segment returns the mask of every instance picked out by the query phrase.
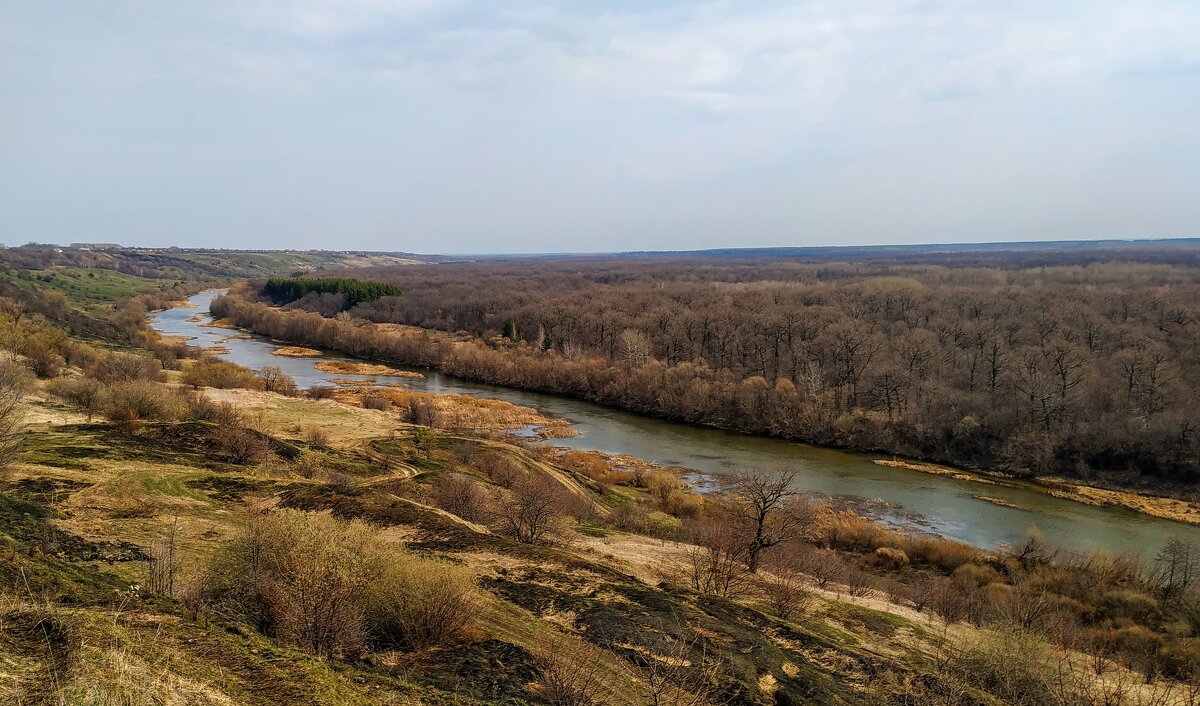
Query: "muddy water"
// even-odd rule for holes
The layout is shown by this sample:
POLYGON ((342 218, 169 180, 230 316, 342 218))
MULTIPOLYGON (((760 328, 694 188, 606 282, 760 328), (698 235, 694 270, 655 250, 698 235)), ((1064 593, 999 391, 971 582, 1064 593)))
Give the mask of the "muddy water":
MULTIPOLYGON (((1099 508, 1052 497, 1033 487, 1000 487, 872 464, 875 457, 655 419, 566 398, 467 382, 424 369, 424 380, 328 374, 314 368, 315 360, 271 355, 279 345, 261 337, 219 343, 230 351, 221 357, 257 370, 269 364, 283 369, 303 387, 330 383, 333 378, 375 380, 381 383, 402 382, 430 392, 451 392, 494 398, 536 408, 549 416, 569 419, 580 434, 575 438, 554 440, 554 444, 628 455, 718 475, 745 469, 785 466, 797 469, 803 489, 864 503, 879 519, 900 525, 915 523, 928 531, 987 547, 1014 542, 1030 528, 1036 528, 1050 541, 1069 548, 1137 549, 1153 555, 1172 534, 1200 542, 1200 527, 1162 520, 1118 508, 1099 508), (975 498, 981 495, 1002 499, 1018 507, 1004 507, 975 498)), ((218 293, 208 292, 190 298, 195 307, 178 307, 158 314, 151 325, 164 334, 194 337, 194 345, 208 346, 239 332, 205 326, 208 304, 218 293), (197 315, 204 315, 203 321, 187 321, 197 315)), ((341 356, 329 355, 317 360, 343 360, 341 356)))

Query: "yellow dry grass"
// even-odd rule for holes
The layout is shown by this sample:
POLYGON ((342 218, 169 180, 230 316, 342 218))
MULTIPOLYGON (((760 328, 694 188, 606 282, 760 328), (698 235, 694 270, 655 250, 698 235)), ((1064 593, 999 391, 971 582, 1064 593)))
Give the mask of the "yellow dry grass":
MULTIPOLYGON (((238 330, 238 326, 232 322, 226 319, 219 319, 202 325, 206 327, 238 330)), ((199 315, 188 320, 201 321, 206 317, 199 315)))
POLYGON ((422 379, 426 377, 421 373, 413 371, 402 370, 379 364, 362 363, 347 361, 322 361, 314 364, 317 369, 327 373, 349 375, 387 376, 417 379, 422 379))
POLYGON ((368 439, 388 437, 407 425, 399 422, 393 414, 344 404, 334 400, 315 400, 288 397, 269 392, 238 389, 219 390, 210 388, 203 390, 207 397, 216 401, 229 403, 254 413, 256 423, 266 432, 289 438, 302 438, 309 429, 318 429, 326 433, 334 446, 343 447, 355 446, 368 439))
POLYGON ((309 358, 323 356, 322 352, 316 349, 299 346, 284 346, 272 350, 272 355, 284 357, 301 358, 309 358))
POLYGON ((1019 506, 1007 500, 990 496, 982 495, 973 495, 973 497, 978 500, 999 506, 1015 509, 1024 509, 1019 506))
POLYGON ((1133 491, 1104 489, 1072 482, 1062 478, 1051 476, 1041 476, 1037 480, 1051 495, 1095 506, 1105 506, 1122 507, 1159 518, 1200 525, 1200 503, 1186 501, 1178 499, 1145 495, 1133 491))
POLYGON ((382 396, 390 400, 396 413, 407 417, 415 406, 423 404, 431 407, 438 421, 438 426, 451 429, 469 429, 489 431, 500 431, 533 426, 543 430, 553 430, 552 434, 557 437, 569 436, 573 434, 566 420, 549 418, 532 408, 513 404, 505 401, 460 394, 434 394, 393 387, 374 387, 368 388, 342 389, 335 391, 335 399, 350 404, 360 405, 363 398, 372 395, 382 396))
MULTIPOLYGON (((1057 497, 1095 506, 1121 507, 1154 517, 1192 524, 1200 525, 1200 503, 1171 498, 1148 495, 1129 490, 1115 490, 1086 485, 1055 476, 1040 476, 1030 485, 1057 497)), ((874 460, 879 465, 947 476, 962 480, 993 485, 1014 486, 1013 482, 989 478, 962 470, 936 464, 894 460, 874 460)), ((1020 508, 1010 502, 997 498, 977 494, 976 499, 1002 506, 1020 508)))
POLYGON ((893 459, 877 459, 873 462, 879 465, 950 477, 960 480, 975 482, 993 485, 1004 484, 996 480, 968 472, 961 469, 930 463, 916 462, 893 459))

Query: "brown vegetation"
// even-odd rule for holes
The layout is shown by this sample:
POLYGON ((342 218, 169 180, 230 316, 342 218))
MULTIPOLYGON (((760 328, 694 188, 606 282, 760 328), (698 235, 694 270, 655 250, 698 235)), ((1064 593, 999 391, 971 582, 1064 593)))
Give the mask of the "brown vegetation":
POLYGON ((478 341, 385 331, 296 311, 283 312, 225 297, 216 310, 237 323, 284 340, 312 343, 385 362, 434 367, 470 379, 574 396, 649 414, 830 445, 887 452, 1015 473, 1162 477, 1182 486, 1200 478, 1200 439, 1187 411, 1196 406, 1195 390, 1184 382, 1200 376, 1195 357, 1200 279, 1194 266, 1108 263, 1028 269, 997 257, 990 267, 898 264, 894 262, 811 263, 783 260, 596 259, 589 260, 477 263, 355 272, 353 276, 397 283, 405 295, 364 303, 349 312, 362 318, 479 335, 478 341))
POLYGON ((424 375, 415 371, 408 371, 377 364, 342 361, 320 361, 314 365, 319 370, 330 373, 337 374, 398 377, 414 379, 423 379, 424 375))
POLYGON ((217 553, 190 601, 211 611, 244 617, 264 631, 325 656, 360 654, 369 643, 413 649, 445 644, 459 637, 469 624, 478 600, 471 575, 460 569, 410 556, 379 539, 375 530, 360 521, 344 522, 327 515, 285 510, 249 516, 245 530, 217 553))
POLYGON ((285 357, 304 358, 319 357, 324 354, 320 351, 315 349, 297 346, 284 346, 272 350, 272 355, 285 357))

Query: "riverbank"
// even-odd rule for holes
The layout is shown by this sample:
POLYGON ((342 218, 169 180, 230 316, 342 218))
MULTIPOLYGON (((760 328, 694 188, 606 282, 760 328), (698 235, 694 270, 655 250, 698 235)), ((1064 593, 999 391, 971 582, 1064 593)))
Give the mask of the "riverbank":
MULTIPOLYGON (((1200 526, 1185 525, 1111 506, 1086 504, 1023 486, 980 485, 973 493, 962 480, 903 468, 887 469, 873 463, 871 455, 774 438, 727 431, 708 425, 682 423, 599 404, 569 395, 549 394, 444 374, 435 367, 415 365, 409 345, 426 337, 422 334, 408 336, 396 331, 391 350, 378 350, 371 339, 347 339, 347 344, 367 344, 367 358, 392 361, 398 356, 426 374, 424 379, 405 381, 407 389, 435 393, 452 393, 505 401, 537 410, 550 418, 569 420, 579 435, 553 444, 581 451, 601 451, 649 460, 667 466, 690 468, 712 478, 749 470, 787 467, 798 471, 798 489, 869 509, 869 514, 894 525, 911 526, 915 515, 922 531, 990 548, 1016 543, 1033 528, 1068 549, 1157 552, 1169 536, 1179 535, 1200 541, 1200 526), (976 495, 1006 500, 1022 509, 980 499, 976 495)), ((333 375, 314 369, 315 360, 273 356, 279 340, 295 336, 293 328, 273 329, 267 337, 227 341, 232 351, 225 359, 256 369, 268 366, 281 367, 303 387, 345 387, 354 376, 333 375)), ((178 309, 162 314, 153 325, 162 333, 197 336, 197 343, 211 343, 231 333, 188 320, 196 310, 178 309)), ((457 363, 466 365, 477 346, 468 343, 456 356, 457 363)), ((389 386, 383 378, 354 380, 354 387, 389 386)), ((213 293, 192 299, 203 309, 211 304, 213 293)), ((328 360, 343 360, 336 351, 323 347, 328 360)), ((345 335, 354 336, 366 325, 348 330, 345 335)), ((668 386, 658 394, 671 394, 668 386)))
MULTIPOLYGON (((1028 481, 1018 481, 1008 476, 971 471, 925 462, 880 459, 873 461, 879 465, 950 477, 960 480, 984 484, 1011 487, 1025 486, 1060 498, 1098 507, 1119 507, 1162 519, 1200 526, 1200 503, 1162 496, 1157 496, 1126 489, 1104 488, 1075 481, 1059 476, 1040 476, 1028 481)), ((993 497, 976 495, 977 499, 1003 506, 1024 509, 1012 503, 993 497)))

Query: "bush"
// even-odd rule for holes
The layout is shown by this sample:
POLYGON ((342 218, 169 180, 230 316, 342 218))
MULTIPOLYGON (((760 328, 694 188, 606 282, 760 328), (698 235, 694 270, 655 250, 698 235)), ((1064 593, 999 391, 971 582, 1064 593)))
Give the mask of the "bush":
POLYGON ((541 474, 525 474, 514 482, 507 497, 498 503, 495 514, 499 531, 518 542, 526 544, 545 544, 561 536, 565 531, 563 519, 566 512, 564 505, 568 504, 564 498, 565 490, 558 482, 541 474))
POLYGON ((889 547, 878 547, 873 554, 873 560, 876 566, 892 570, 898 570, 908 566, 910 562, 908 555, 902 550, 889 547))
POLYGON ((1049 658, 1045 645, 1033 635, 1019 631, 1008 631, 983 637, 968 647, 954 663, 953 670, 961 679, 1001 699, 1003 703, 1019 706, 1042 706, 1055 702, 1051 684, 1049 658))
POLYGON ((118 382, 109 388, 105 404, 104 413, 112 421, 131 426, 143 421, 171 421, 183 418, 188 412, 186 401, 178 394, 160 383, 145 381, 118 382))
POLYGON ((24 448, 24 424, 25 416, 22 400, 31 383, 30 373, 21 366, 9 361, 0 361, 0 474, 6 472, 9 466, 19 458, 24 448))
POLYGON ((305 394, 311 399, 317 400, 332 399, 334 395, 334 388, 329 386, 321 386, 320 385, 310 387, 307 389, 305 394))
POLYGON ((520 463, 507 454, 494 450, 486 449, 472 456, 471 466, 485 473, 492 482, 503 488, 510 488, 526 472, 520 463))
POLYGON ((361 403, 364 408, 373 410, 384 411, 389 411, 392 406, 391 400, 385 396, 380 394, 368 394, 362 397, 361 403))
POLYGON ((454 642, 464 634, 479 606, 480 601, 472 575, 467 568, 442 561, 413 558, 393 560, 385 566, 381 576, 370 583, 365 601, 366 622, 370 633, 381 646, 396 646, 411 649, 426 649, 454 642))
POLYGON ((298 395, 298 388, 294 379, 280 368, 273 366, 266 366, 257 372, 257 377, 262 381, 263 387, 267 392, 271 392, 291 397, 298 395))
POLYGON ((189 608, 209 607, 220 615, 248 620, 269 634, 323 656, 358 655, 371 646, 429 647, 455 639, 467 628, 479 602, 472 577, 465 569, 440 562, 416 559, 380 539, 375 529, 360 521, 343 521, 326 514, 282 510, 251 516, 240 534, 217 549, 196 589, 188 593, 189 608))
POLYGON ((250 369, 230 362, 212 358, 206 358, 192 363, 184 372, 181 379, 184 384, 194 388, 209 387, 221 389, 232 389, 236 388, 256 390, 264 390, 265 382, 250 369))
POLYGON ((97 360, 88 371, 88 376, 109 384, 128 382, 161 382, 166 378, 160 361, 149 356, 133 353, 115 352, 97 360))
POLYGON ((82 377, 80 378, 61 378, 54 381, 47 386, 47 392, 52 396, 86 412, 89 421, 104 409, 107 396, 107 387, 97 379, 82 377))
POLYGON ((210 437, 219 455, 223 458, 233 463, 247 465, 260 463, 268 459, 271 453, 271 444, 269 439, 266 435, 233 423, 226 423, 217 425, 210 437))
POLYGON ((609 466, 597 452, 581 451, 567 451, 560 456, 558 460, 562 466, 572 471, 583 475, 596 482, 608 482, 611 474, 609 466))
POLYGON ((361 521, 344 522, 329 515, 284 510, 250 518, 244 531, 218 549, 210 564, 199 600, 213 604, 218 611, 249 620, 265 632, 324 656, 359 653, 366 646, 362 609, 369 580, 381 572, 383 560, 374 531, 361 521))
POLYGON ((433 489, 433 504, 437 507, 469 521, 477 521, 485 516, 488 496, 472 479, 458 474, 444 474, 435 481, 433 489))

